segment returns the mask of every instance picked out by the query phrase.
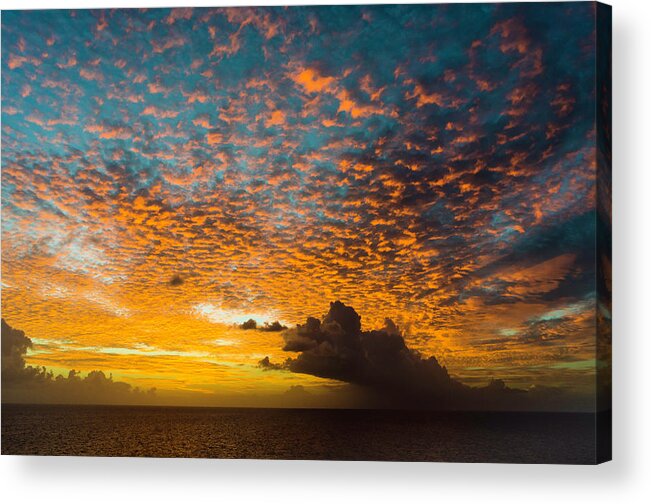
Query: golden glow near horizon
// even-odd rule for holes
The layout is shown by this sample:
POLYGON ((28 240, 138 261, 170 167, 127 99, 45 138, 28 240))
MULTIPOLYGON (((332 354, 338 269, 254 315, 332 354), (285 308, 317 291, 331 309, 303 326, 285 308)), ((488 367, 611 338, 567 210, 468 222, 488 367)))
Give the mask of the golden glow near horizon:
POLYGON ((591 67, 592 58, 566 46, 566 59, 546 61, 558 49, 552 36, 534 40, 524 19, 495 12, 466 35, 455 31, 454 47, 445 48, 446 35, 429 26, 438 19, 432 10, 419 21, 402 11, 391 16, 382 8, 359 9, 329 25, 339 15, 328 9, 311 9, 306 17, 271 9, 183 10, 3 13, 2 316, 35 342, 26 362, 57 370, 103 370, 118 379, 180 399, 186 392, 205 397, 280 394, 298 384, 317 395, 342 383, 284 370, 264 371, 257 364, 265 356, 278 363, 287 357, 280 332, 239 329, 248 318, 291 326, 325 314, 330 301, 340 300, 357 309, 365 329, 381 328, 388 317, 400 326, 410 347, 440 360, 457 379, 474 386, 499 377, 512 387, 549 386, 591 395, 594 382, 595 327, 594 244, 594 134, 589 93, 580 92, 586 78, 567 68, 591 67), (388 46, 388 33, 404 33, 403 47, 388 46))

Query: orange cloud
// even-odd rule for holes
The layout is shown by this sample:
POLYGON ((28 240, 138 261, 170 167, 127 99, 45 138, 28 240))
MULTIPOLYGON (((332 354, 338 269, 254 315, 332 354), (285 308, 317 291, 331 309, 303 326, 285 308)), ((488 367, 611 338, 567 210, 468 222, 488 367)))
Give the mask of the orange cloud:
POLYGON ((143 110, 142 115, 150 115, 159 118, 163 119, 174 118, 178 116, 180 112, 173 110, 164 110, 152 105, 149 105, 143 110))
POLYGON ((330 77, 323 77, 315 70, 308 68, 291 77, 295 82, 300 85, 309 93, 320 93, 325 91, 332 92, 336 82, 334 78, 330 77))

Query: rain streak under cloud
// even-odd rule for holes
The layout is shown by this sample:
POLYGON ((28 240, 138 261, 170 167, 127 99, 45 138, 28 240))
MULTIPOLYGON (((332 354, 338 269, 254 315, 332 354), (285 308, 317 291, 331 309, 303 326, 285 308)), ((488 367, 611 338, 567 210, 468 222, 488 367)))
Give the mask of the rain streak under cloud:
POLYGON ((285 370, 262 371, 257 363, 266 356, 276 363, 287 357, 280 332, 238 328, 249 319, 292 326, 327 312, 330 301, 341 300, 361 314, 364 330, 383 327, 386 317, 398 324, 410 348, 436 357, 461 384, 478 385, 500 377, 511 387, 555 387, 589 395, 594 388, 595 256, 594 10, 591 3, 409 6, 2 12, 2 315, 34 341, 26 362, 59 371, 102 369, 131 384, 177 394, 275 394, 299 386, 313 392, 336 388, 340 382, 285 370))

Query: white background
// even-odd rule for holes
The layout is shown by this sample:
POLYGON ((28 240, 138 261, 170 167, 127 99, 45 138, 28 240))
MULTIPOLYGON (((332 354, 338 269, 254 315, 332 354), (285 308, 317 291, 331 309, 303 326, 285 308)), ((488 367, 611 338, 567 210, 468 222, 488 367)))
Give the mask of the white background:
MULTIPOLYGON (((649 378, 651 351, 649 324, 651 309, 650 247, 649 236, 650 168, 648 154, 651 144, 650 111, 651 11, 648 0, 613 0, 614 126, 614 461, 600 466, 556 466, 420 463, 383 463, 122 459, 34 457, 0 457, 0 493, 6 502, 79 502, 107 503, 140 501, 147 502, 299 502, 304 503, 381 502, 526 503, 590 502, 595 503, 651 503, 651 382, 649 378)), ((66 1, 0 0, 1 9, 227 5, 307 4, 316 2, 287 0, 283 2, 198 0, 119 0, 66 1)), ((342 3, 392 3, 396 2, 357 2, 342 3)))

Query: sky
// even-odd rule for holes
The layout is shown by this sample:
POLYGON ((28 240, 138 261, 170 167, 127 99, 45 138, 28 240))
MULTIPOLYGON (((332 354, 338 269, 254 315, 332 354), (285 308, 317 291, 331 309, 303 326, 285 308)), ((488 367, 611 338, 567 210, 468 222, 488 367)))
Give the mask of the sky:
POLYGON ((509 388, 564 394, 566 407, 590 404, 595 392, 596 266, 595 16, 593 3, 410 6, 52 11, 2 12, 2 296, 3 350, 17 367, 39 376, 38 365, 56 374, 100 372, 108 380, 155 391, 161 401, 197 404, 334 404, 354 387, 382 389, 383 380, 311 368, 327 356, 318 345, 337 345, 341 333, 366 351, 374 333, 401 338, 400 352, 419 364, 432 355, 455 383, 478 388, 500 379, 509 388), (362 318, 360 328, 332 330, 334 300, 343 302, 362 318), (309 333, 309 316, 323 321, 321 328, 309 333), (278 332, 262 325, 276 321, 289 329, 278 332), (254 330, 239 326, 251 318, 258 323, 254 330), (5 331, 17 345, 5 348, 5 331))

